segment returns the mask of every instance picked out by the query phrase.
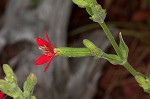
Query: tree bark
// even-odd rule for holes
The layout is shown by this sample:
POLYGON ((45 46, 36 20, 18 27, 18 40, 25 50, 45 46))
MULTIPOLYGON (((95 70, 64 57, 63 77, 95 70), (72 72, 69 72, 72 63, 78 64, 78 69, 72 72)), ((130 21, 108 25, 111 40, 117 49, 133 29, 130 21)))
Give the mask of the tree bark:
POLYGON ((66 82, 69 77, 68 63, 67 59, 63 58, 57 58, 52 62, 51 67, 45 74, 43 71, 44 67, 36 67, 35 64, 35 60, 42 54, 38 49, 38 47, 35 41, 36 37, 40 36, 44 37, 43 31, 47 30, 52 41, 56 46, 66 46, 66 37, 68 21, 70 14, 71 8, 71 4, 72 6, 71 0, 34 0, 35 1, 39 1, 36 6, 38 7, 34 8, 33 7, 33 0, 10 0, 6 11, 4 17, 4 22, 3 27, 0 32, 0 38, 1 40, 0 49, 3 49, 5 45, 10 44, 14 44, 23 41, 28 42, 23 45, 22 42, 20 47, 21 47, 25 46, 23 50, 10 60, 9 59, 9 64, 11 65, 15 72, 18 78, 18 81, 21 87, 30 71, 36 74, 38 78, 38 83, 35 89, 35 94, 38 98, 39 99, 60 99, 63 93, 64 88, 60 86, 65 86, 66 82))

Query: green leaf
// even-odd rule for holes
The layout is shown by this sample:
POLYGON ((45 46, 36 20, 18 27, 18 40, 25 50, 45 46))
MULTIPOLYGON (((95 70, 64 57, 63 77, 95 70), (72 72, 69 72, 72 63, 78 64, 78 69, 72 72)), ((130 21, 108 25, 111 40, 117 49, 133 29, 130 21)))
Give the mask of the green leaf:
POLYGON ((139 73, 139 74, 135 76, 136 81, 141 85, 139 86, 147 84, 145 82, 145 77, 139 73))
POLYGON ((6 75, 5 80, 9 80, 9 82, 13 82, 17 83, 17 79, 16 76, 11 68, 8 64, 4 64, 3 67, 3 69, 6 75))
POLYGON ((88 14, 92 16, 93 14, 92 9, 90 7, 86 7, 86 12, 87 10, 88 14))
POLYGON ((99 23, 103 23, 106 17, 106 10, 101 7, 101 5, 97 5, 99 4, 95 5, 91 6, 91 7, 93 14, 93 15, 89 18, 95 22, 99 23))
POLYGON ((18 91, 20 93, 18 88, 15 83, 12 83, 8 81, 8 82, 4 80, 0 80, 0 90, 6 94, 12 97, 18 97, 19 96, 18 91))
POLYGON ((97 1, 95 0, 86 0, 89 5, 92 4, 97 4, 97 1))
POLYGON ((127 45, 125 43, 122 37, 121 32, 119 34, 120 44, 119 45, 120 51, 121 51, 124 58, 125 59, 127 59, 129 50, 127 45))
POLYGON ((91 54, 97 58, 101 58, 103 54, 103 51, 100 49, 93 43, 89 40, 85 39, 84 38, 83 43, 85 46, 86 47, 91 51, 91 54))
POLYGON ((112 54, 106 54, 102 57, 105 59, 109 61, 110 63, 116 65, 124 63, 123 62, 120 58, 119 56, 112 54))
MULTIPOLYGON (((27 79, 27 80, 24 84, 24 94, 22 91, 19 87, 17 83, 17 79, 13 71, 9 65, 5 64, 3 65, 3 69, 6 75, 5 80, 0 79, 0 91, 4 92, 6 94, 11 97, 13 97, 13 99, 31 99, 31 98, 33 90, 34 87, 37 81, 37 79, 35 75, 34 74, 30 74, 28 78, 27 79), (29 97, 26 97, 27 96, 29 97)), ((32 99, 35 99, 34 96, 32 99)))
POLYGON ((32 95, 35 84, 36 86, 37 80, 37 76, 36 78, 35 74, 30 74, 25 82, 23 87, 24 91, 24 96, 26 97, 30 97, 30 95, 32 95))
POLYGON ((147 87, 143 90, 146 92, 150 94, 150 77, 146 77, 146 79, 147 87))
POLYGON ((37 97, 33 96, 29 99, 37 99, 35 98, 37 97))
POLYGON ((8 64, 4 64, 3 67, 4 71, 7 77, 8 76, 15 74, 13 72, 13 71, 8 64))
POLYGON ((88 5, 86 1, 84 0, 72 0, 73 2, 74 3, 79 6, 79 7, 84 8, 88 5))
POLYGON ((90 19, 94 21, 94 22, 103 23, 105 19, 106 15, 106 10, 101 7, 102 6, 98 4, 96 0, 71 0, 80 7, 85 8, 86 8, 87 11, 89 15, 91 15, 90 19))
POLYGON ((146 75, 144 75, 140 73, 138 73, 135 77, 136 81, 140 84, 138 85, 141 86, 143 88, 144 92, 150 93, 150 78, 145 76, 146 75))

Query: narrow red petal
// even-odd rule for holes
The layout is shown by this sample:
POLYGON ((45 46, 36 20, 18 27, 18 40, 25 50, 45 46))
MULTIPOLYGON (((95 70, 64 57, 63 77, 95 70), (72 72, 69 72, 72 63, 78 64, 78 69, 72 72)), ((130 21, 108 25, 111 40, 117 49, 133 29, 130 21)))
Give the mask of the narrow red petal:
POLYGON ((54 49, 55 47, 51 42, 47 32, 45 31, 44 33, 48 41, 50 46, 49 45, 50 49, 54 49))
POLYGON ((45 63, 49 61, 51 58, 52 57, 54 56, 52 55, 53 56, 49 56, 44 54, 36 60, 36 65, 40 65, 45 63))
POLYGON ((54 53, 53 56, 50 58, 48 63, 45 69, 44 70, 45 73, 49 67, 51 62, 55 55, 54 53))
POLYGON ((45 30, 44 33, 49 43, 51 43, 50 39, 47 32, 45 30))
POLYGON ((50 43, 45 40, 41 38, 36 38, 36 41, 39 46, 45 46, 43 45, 47 46, 50 45, 48 44, 50 43))

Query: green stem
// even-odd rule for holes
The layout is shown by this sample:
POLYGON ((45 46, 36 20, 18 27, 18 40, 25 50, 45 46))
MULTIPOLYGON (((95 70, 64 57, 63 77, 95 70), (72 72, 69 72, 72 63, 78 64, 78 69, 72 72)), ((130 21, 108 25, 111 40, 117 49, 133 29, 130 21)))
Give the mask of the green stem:
POLYGON ((82 57, 91 56, 95 56, 93 55, 92 55, 91 51, 87 48, 71 48, 67 47, 63 47, 61 48, 57 48, 53 49, 57 52, 57 56, 70 57, 82 57))
POLYGON ((123 66, 134 76, 136 76, 138 73, 127 61, 123 66))
MULTIPOLYGON (((106 25, 105 23, 100 23, 100 24, 107 36, 111 43, 117 54, 118 56, 119 54, 120 58, 124 59, 123 58, 122 54, 115 40, 110 31, 106 25)), ((137 71, 127 62, 123 65, 133 76, 137 75, 137 71)))
POLYGON ((120 56, 121 59, 123 59, 122 53, 121 52, 115 40, 110 31, 104 21, 103 23, 99 23, 106 34, 112 45, 116 52, 118 56, 120 56))

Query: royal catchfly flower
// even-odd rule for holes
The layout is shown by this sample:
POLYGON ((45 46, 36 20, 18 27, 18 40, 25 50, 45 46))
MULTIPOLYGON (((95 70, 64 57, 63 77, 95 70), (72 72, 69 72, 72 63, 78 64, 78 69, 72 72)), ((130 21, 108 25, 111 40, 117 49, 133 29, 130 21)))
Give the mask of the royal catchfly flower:
POLYGON ((2 92, 0 92, 0 99, 5 99, 4 93, 2 92))
POLYGON ((51 42, 48 36, 47 32, 44 32, 45 35, 47 39, 47 41, 43 39, 38 37, 37 39, 36 37, 36 41, 38 45, 40 50, 42 50, 43 54, 43 55, 39 57, 36 61, 36 65, 40 65, 44 64, 48 62, 48 63, 45 69, 44 70, 45 73, 46 71, 50 65, 51 62, 54 57, 55 57, 56 53, 55 50, 54 52, 55 47, 51 42))

